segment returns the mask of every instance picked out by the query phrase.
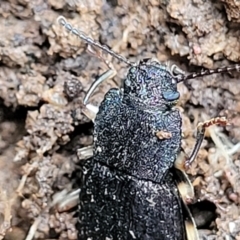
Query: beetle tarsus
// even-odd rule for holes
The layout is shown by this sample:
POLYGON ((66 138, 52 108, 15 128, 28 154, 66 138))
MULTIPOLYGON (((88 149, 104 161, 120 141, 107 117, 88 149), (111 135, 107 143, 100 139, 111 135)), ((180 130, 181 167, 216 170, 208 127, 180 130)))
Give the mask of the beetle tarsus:
POLYGON ((196 139, 197 139, 193 150, 189 158, 186 160, 185 165, 186 168, 190 168, 189 167, 195 159, 199 151, 201 145, 204 138, 205 132, 206 132, 206 128, 211 127, 209 126, 215 125, 226 126, 228 123, 226 118, 224 117, 216 117, 218 118, 213 118, 209 120, 204 122, 200 122, 197 127, 197 135, 196 139))

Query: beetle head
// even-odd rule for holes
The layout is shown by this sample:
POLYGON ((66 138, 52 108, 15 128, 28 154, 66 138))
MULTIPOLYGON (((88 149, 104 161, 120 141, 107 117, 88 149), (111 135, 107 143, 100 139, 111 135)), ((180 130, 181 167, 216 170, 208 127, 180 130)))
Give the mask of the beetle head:
POLYGON ((167 64, 160 63, 156 60, 149 59, 145 59, 139 62, 139 64, 130 68, 126 78, 124 82, 124 94, 128 96, 146 107, 150 107, 165 108, 169 106, 175 105, 180 96, 179 92, 177 91, 178 75, 184 73, 179 71, 181 70, 175 68, 175 64, 171 67, 167 64))

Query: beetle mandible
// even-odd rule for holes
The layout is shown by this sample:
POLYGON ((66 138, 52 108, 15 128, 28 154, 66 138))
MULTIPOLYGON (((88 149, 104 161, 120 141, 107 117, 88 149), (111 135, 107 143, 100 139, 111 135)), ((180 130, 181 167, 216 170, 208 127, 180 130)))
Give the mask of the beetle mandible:
POLYGON ((138 239, 145 240, 195 240, 199 239, 195 224, 190 212, 187 207, 187 203, 194 197, 193 188, 185 172, 186 168, 194 161, 204 137, 205 129, 214 124, 225 126, 228 121, 223 117, 218 117, 199 124, 197 130, 197 139, 191 155, 187 158, 181 151, 181 128, 182 122, 179 111, 175 107, 180 95, 176 88, 178 83, 201 76, 230 71, 240 71, 240 65, 220 68, 213 70, 204 70, 198 73, 187 74, 176 66, 153 59, 145 59, 136 64, 131 62, 104 46, 88 37, 82 32, 74 28, 61 16, 57 21, 70 32, 88 43, 91 51, 101 58, 101 54, 97 54, 94 48, 107 52, 116 58, 126 63, 129 67, 122 89, 112 89, 107 92, 101 104, 99 109, 88 103, 89 98, 98 85, 103 81, 113 76, 115 72, 110 62, 104 61, 110 69, 92 84, 84 100, 84 104, 94 115, 94 137, 93 154, 86 160, 80 193, 78 235, 79 240, 111 239, 122 240, 138 239))

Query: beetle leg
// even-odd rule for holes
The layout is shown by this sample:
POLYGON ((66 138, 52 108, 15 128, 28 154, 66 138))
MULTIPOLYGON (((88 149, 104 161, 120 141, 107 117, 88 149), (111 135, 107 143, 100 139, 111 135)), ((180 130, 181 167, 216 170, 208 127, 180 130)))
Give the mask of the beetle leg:
MULTIPOLYGON (((63 212, 73 208, 74 207, 79 203, 79 195, 80 189, 77 189, 69 192, 66 190, 60 191, 62 192, 56 193, 53 197, 53 201, 52 206, 56 206, 58 212, 63 212)), ((90 146, 81 148, 77 150, 77 155, 79 160, 86 160, 91 158, 92 156, 93 158, 93 147, 92 145, 90 146)))
POLYGON ((85 105, 87 106, 88 101, 92 94, 95 90, 99 84, 100 84, 104 81, 108 79, 109 79, 113 78, 116 74, 117 73, 112 63, 106 59, 105 60, 104 53, 101 49, 96 49, 92 46, 90 45, 89 44, 87 49, 91 54, 100 59, 105 63, 108 68, 108 70, 101 75, 96 81, 94 81, 83 100, 84 104, 85 105))
POLYGON ((95 90, 98 86, 100 84, 104 81, 112 78, 116 75, 116 71, 111 62, 107 60, 104 58, 102 50, 97 50, 93 48, 93 47, 89 45, 88 47, 88 51, 93 55, 99 58, 105 63, 108 68, 108 70, 101 75, 100 75, 98 79, 95 80, 89 89, 85 97, 84 98, 83 102, 86 107, 85 111, 84 109, 84 114, 90 119, 91 119, 93 122, 95 118, 98 111, 98 107, 97 107, 92 104, 88 103, 89 99, 95 90))
POLYGON ((182 151, 181 153, 178 157, 174 165, 174 174, 176 181, 178 190, 180 194, 181 198, 181 203, 183 211, 183 216, 185 224, 186 234, 186 239, 189 240, 199 240, 199 238, 195 222, 190 211, 189 210, 187 205, 192 202, 192 201, 194 197, 194 190, 192 185, 186 173, 185 174, 185 169, 183 168, 185 160, 185 155, 182 151))
POLYGON ((177 183, 177 187, 181 196, 182 199, 185 204, 191 204, 194 198, 194 190, 192 185, 185 171, 183 171, 179 169, 175 168, 176 179, 177 183))
POLYGON ((58 212, 64 212, 70 209, 71 209, 76 206, 79 202, 79 195, 80 189, 77 189, 70 192, 67 192, 67 190, 64 190, 60 192, 55 194, 53 197, 53 201, 52 205, 57 207, 58 212))
POLYGON ((87 119, 88 117, 93 123, 95 119, 98 112, 98 107, 93 105, 94 104, 88 104, 84 107, 86 108, 83 108, 82 112, 83 112, 86 117, 87 115, 87 119))
POLYGON ((183 212, 183 213, 185 224, 187 239, 188 240, 199 240, 199 237, 196 225, 191 213, 187 206, 184 202, 182 202, 183 212))
POLYGON ((183 215, 185 224, 186 234, 187 240, 199 240, 198 232, 196 226, 195 222, 190 211, 189 210, 187 205, 191 203, 194 197, 194 190, 192 185, 186 173, 185 172, 185 161, 186 157, 184 152, 181 152, 174 164, 174 174, 176 179, 178 191, 179 191, 181 198, 181 202, 183 211, 183 215))
POLYGON ((219 118, 214 118, 208 121, 202 122, 204 123, 199 123, 197 129, 197 139, 193 150, 189 158, 188 157, 186 161, 186 154, 182 151, 179 155, 177 159, 174 164, 176 177, 177 185, 182 201, 184 215, 185 219, 185 223, 187 238, 189 240, 194 240, 199 239, 195 223, 189 210, 187 206, 187 204, 191 203, 191 202, 194 197, 194 190, 192 185, 188 177, 185 172, 185 169, 190 166, 190 165, 195 159, 197 155, 204 137, 206 130, 206 128, 210 126, 215 124, 225 126, 227 125, 227 121, 226 118, 222 117, 217 117, 219 118))
POLYGON ((193 150, 189 158, 187 158, 185 153, 182 151, 179 155, 174 164, 178 178, 177 179, 177 184, 179 191, 184 203, 188 204, 191 203, 193 198, 194 198, 194 191, 191 183, 188 178, 188 177, 185 172, 185 171, 195 159, 198 152, 200 148, 200 146, 204 138, 204 135, 207 127, 211 126, 216 124, 224 126, 227 124, 227 120, 223 117, 217 117, 219 118, 214 118, 208 121, 202 122, 204 123, 199 123, 197 129, 197 140, 193 150))
POLYGON ((101 75, 100 76, 96 81, 94 81, 83 100, 84 105, 88 106, 88 101, 92 94, 95 90, 99 84, 108 79, 109 79, 113 78, 116 74, 116 70, 114 69, 110 69, 108 70, 101 75))
MULTIPOLYGON (((64 190, 60 192, 55 194, 53 197, 53 201, 52 206, 56 206, 58 212, 63 212, 73 208, 74 207, 79 203, 79 195, 80 189, 78 189, 68 192, 65 188, 64 190)), ((93 145, 90 146, 81 148, 77 150, 77 155, 79 160, 86 160, 91 158, 92 156, 93 158, 93 145)))
POLYGON ((90 146, 81 148, 77 150, 77 155, 80 160, 85 160, 90 158, 93 157, 93 145, 90 146))
POLYGON ((202 122, 198 124, 197 131, 197 139, 193 150, 190 156, 185 162, 185 168, 188 168, 195 159, 199 151, 202 141, 203 141, 206 130, 206 128, 207 128, 213 125, 218 125, 225 126, 227 125, 227 121, 225 117, 216 117, 218 118, 214 118, 208 121, 202 122))

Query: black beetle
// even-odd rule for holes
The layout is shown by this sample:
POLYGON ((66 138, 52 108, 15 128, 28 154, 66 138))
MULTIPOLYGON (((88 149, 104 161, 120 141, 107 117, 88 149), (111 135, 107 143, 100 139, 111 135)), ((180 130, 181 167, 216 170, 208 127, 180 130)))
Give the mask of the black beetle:
MULTIPOLYGON (((181 129, 182 121, 178 110, 174 108, 180 96, 177 90, 177 83, 201 76, 217 73, 240 70, 240 65, 212 70, 205 70, 198 73, 187 74, 174 65, 165 64, 153 59, 144 59, 137 64, 131 63, 123 57, 97 42, 87 37, 81 32, 71 26, 63 17, 58 18, 59 23, 72 33, 84 40, 91 46, 107 52, 130 66, 122 89, 111 89, 106 95, 98 110, 86 103, 97 85, 107 78, 115 74, 109 62, 105 62, 111 69, 94 82, 84 100, 86 107, 96 113, 94 128, 94 137, 93 156, 86 160, 80 193, 78 235, 78 240, 121 240, 139 239, 144 240, 198 240, 198 234, 190 212, 187 207, 187 203, 192 199, 194 195, 192 186, 185 173, 185 169, 194 161, 204 137, 205 129, 209 126, 215 124, 226 125, 226 118, 216 118, 198 125, 197 138, 195 146, 189 158, 185 157, 181 151, 181 129)), ((95 54, 101 58, 101 54, 95 54)), ((91 47, 92 52, 96 51, 91 47)))

